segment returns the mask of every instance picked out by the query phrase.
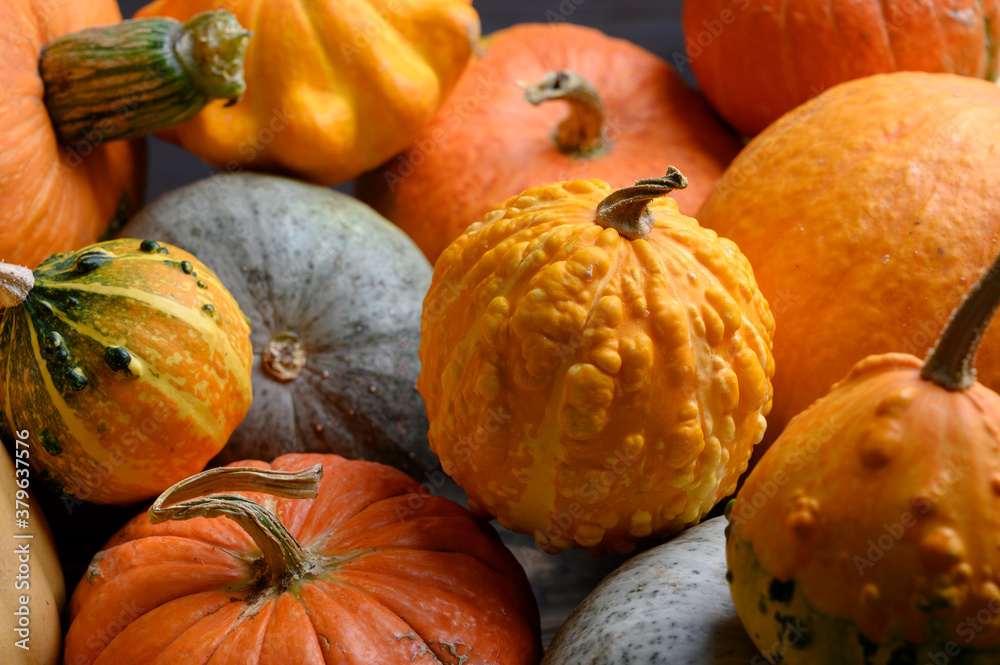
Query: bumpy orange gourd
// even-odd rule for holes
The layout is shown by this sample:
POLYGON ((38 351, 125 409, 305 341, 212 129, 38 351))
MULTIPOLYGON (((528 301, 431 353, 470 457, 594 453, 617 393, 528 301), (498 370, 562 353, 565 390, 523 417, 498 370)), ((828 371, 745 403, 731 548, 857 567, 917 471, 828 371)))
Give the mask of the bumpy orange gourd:
POLYGON ((170 16, 182 20, 209 9, 226 9, 234 13, 242 24, 253 31, 245 64, 246 93, 237 104, 212 106, 192 119, 157 136, 181 145, 219 169, 279 172, 326 185, 346 181, 378 165, 405 148, 442 103, 463 70, 479 35, 479 19, 469 0, 366 0, 358 2, 283 0, 156 0, 137 12, 136 16, 170 16))
MULTIPOLYGON (((761 290, 771 305, 779 332, 775 340, 774 408, 768 418, 768 440, 781 431, 790 419, 828 391, 861 357, 893 350, 923 356, 969 285, 990 262, 1000 236, 1000 202, 995 185, 1000 166, 1000 88, 992 83, 955 75, 900 72, 843 83, 787 115, 751 141, 718 182, 697 217, 703 225, 734 241, 750 260, 761 290)), ((1000 325, 992 325, 979 356, 980 380, 991 389, 1000 389, 1000 325)))
POLYGON ((997 59, 1000 54, 1000 1, 996 0, 805 0, 685 0, 682 16, 688 58, 674 58, 681 72, 689 64, 705 96, 722 117, 745 135, 753 136, 788 111, 838 83, 875 74, 907 70, 951 73, 993 80, 997 74, 997 59))
POLYGON ((869 663, 993 663, 1000 657, 1000 569, 996 566, 1000 543, 1000 396, 976 381, 971 365, 979 339, 1000 299, 1000 264, 998 260, 955 314, 937 346, 924 363, 910 354, 892 353, 866 357, 826 395, 793 420, 753 470, 731 507, 727 552, 733 599, 748 633, 771 662, 798 665, 861 665, 869 663))
POLYGON ((409 234, 432 262, 471 224, 480 220, 496 203, 539 184, 576 179, 599 178, 618 188, 674 164, 691 179, 691 187, 676 196, 682 213, 693 214, 742 145, 710 110, 706 102, 662 59, 628 41, 612 38, 591 28, 561 23, 516 25, 487 36, 448 100, 406 151, 358 181, 357 195, 409 234))
POLYGON ((399 471, 377 463, 347 460, 336 455, 292 454, 270 462, 247 461, 195 475, 164 492, 147 513, 131 520, 94 558, 72 597, 65 655, 66 665, 131 665, 174 662, 185 665, 446 665, 537 665, 541 655, 538 612, 525 573, 491 528, 451 500, 422 493, 422 486, 399 471))
POLYGON ((629 551, 642 537, 670 535, 696 522, 733 489, 763 431, 771 397, 773 319, 739 248, 680 214, 673 199, 657 198, 685 183, 673 169, 667 176, 615 191, 601 180, 574 181, 532 188, 502 204, 450 245, 437 262, 422 316, 420 389, 430 418, 429 439, 445 470, 464 488, 475 511, 496 516, 503 526, 532 535, 548 551, 581 546, 594 552, 629 551))
POLYGON ((0 22, 6 37, 0 44, 0 87, 3 91, 0 100, 0 174, 0 201, 4 210, 0 225, 0 259, 33 267, 55 252, 69 250, 95 242, 110 225, 123 223, 142 203, 145 173, 145 145, 141 142, 114 142, 73 152, 59 144, 43 101, 44 91, 38 60, 43 45, 61 35, 92 26, 119 23, 122 17, 115 0, 75 0, 66 3, 47 0, 6 0, 0 4, 0 22))

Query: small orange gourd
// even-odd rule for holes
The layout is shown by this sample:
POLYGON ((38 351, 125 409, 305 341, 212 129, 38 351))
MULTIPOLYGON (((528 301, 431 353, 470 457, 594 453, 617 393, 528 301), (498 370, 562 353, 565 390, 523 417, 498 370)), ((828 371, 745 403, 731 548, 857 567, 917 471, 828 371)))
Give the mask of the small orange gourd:
POLYGON ((751 473, 728 512, 731 523, 727 551, 733 599, 746 629, 770 662, 797 665, 892 663, 995 662, 1000 655, 1000 467, 1000 396, 976 381, 972 363, 978 343, 1000 299, 1000 256, 953 315, 937 345, 924 362, 909 354, 891 353, 867 357, 817 402, 793 419, 751 473))
POLYGON ((418 387, 428 408, 430 442, 446 470, 465 490, 475 511, 496 516, 505 527, 530 534, 548 551, 580 546, 595 552, 630 551, 641 538, 670 535, 697 521, 733 489, 764 429, 771 398, 773 319, 739 248, 679 213, 675 201, 662 196, 687 184, 673 168, 664 178, 645 180, 616 191, 602 180, 572 181, 533 188, 499 206, 450 245, 438 260, 423 310, 418 387))

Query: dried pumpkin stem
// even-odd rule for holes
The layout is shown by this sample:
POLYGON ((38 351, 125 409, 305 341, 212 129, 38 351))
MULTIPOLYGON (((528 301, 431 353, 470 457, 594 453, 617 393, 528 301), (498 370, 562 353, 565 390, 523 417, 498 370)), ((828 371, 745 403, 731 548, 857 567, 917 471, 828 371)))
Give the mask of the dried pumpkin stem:
POLYGON ((262 552, 271 583, 278 584, 283 580, 290 580, 302 576, 309 568, 309 558, 278 517, 259 504, 245 497, 215 492, 258 492, 286 498, 315 498, 318 493, 318 483, 322 476, 322 464, 296 472, 291 472, 245 467, 227 467, 208 470, 181 481, 164 491, 148 510, 148 519, 153 524, 171 520, 184 520, 199 517, 227 517, 241 526, 262 552))
POLYGON ((639 180, 632 186, 616 190, 603 199, 597 206, 595 222, 605 228, 613 228, 622 236, 630 240, 646 239, 654 224, 654 219, 647 209, 650 201, 679 189, 687 188, 687 179, 674 166, 669 166, 667 172, 663 177, 639 180))
POLYGON ((213 99, 238 99, 245 90, 243 63, 250 32, 243 28, 231 12, 220 10, 201 13, 183 23, 171 18, 150 18, 125 21, 116 25, 86 29, 57 38, 42 49, 39 68, 44 85, 44 101, 59 140, 67 146, 79 149, 92 147, 108 141, 134 138, 176 125, 193 116, 213 99))
POLYGON ((555 141, 562 152, 574 156, 592 156, 604 150, 607 145, 603 132, 604 118, 603 102, 597 90, 587 79, 569 70, 562 70, 548 73, 541 82, 525 87, 525 100, 534 105, 553 100, 561 100, 570 104, 570 113, 557 127, 555 141))
POLYGON ((957 391, 968 389, 976 380, 974 362, 979 343, 1000 302, 1000 254, 989 269, 982 275, 952 314, 936 345, 927 356, 921 371, 922 378, 933 381, 948 390, 957 391))
POLYGON ((34 286, 35 281, 33 271, 25 267, 19 265, 0 262, 0 309, 17 307, 23 303, 34 286))

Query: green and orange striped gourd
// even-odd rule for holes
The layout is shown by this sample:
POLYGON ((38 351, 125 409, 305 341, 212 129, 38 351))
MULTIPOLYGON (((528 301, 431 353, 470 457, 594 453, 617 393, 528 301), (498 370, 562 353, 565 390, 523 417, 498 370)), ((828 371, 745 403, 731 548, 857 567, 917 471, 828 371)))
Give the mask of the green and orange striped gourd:
POLYGON ((34 271, 0 262, 0 348, 5 349, 0 368, 0 434, 10 438, 12 432, 27 430, 37 445, 30 460, 42 479, 72 500, 123 504, 148 498, 201 469, 218 452, 249 409, 251 356, 248 321, 224 285, 198 259, 179 248, 147 240, 121 239, 100 243, 46 260, 34 271))

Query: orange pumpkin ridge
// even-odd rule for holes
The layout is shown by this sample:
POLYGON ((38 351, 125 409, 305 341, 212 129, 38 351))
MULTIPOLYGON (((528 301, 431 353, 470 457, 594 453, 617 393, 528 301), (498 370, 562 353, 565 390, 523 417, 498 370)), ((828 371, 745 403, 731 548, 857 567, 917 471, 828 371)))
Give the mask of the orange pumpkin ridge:
POLYGON ((424 656, 471 665, 536 665, 541 655, 537 609, 523 570, 489 527, 475 520, 466 510, 442 497, 420 495, 421 486, 401 472, 377 463, 347 460, 334 455, 296 454, 279 457, 270 464, 249 460, 194 476, 165 492, 148 512, 131 520, 95 558, 71 600, 65 659, 75 664, 148 662, 155 658, 197 665, 208 662, 249 664, 289 662, 318 665, 328 662, 406 664, 424 656))

